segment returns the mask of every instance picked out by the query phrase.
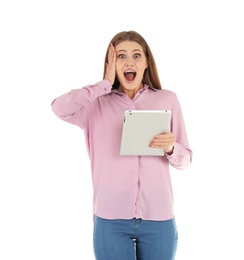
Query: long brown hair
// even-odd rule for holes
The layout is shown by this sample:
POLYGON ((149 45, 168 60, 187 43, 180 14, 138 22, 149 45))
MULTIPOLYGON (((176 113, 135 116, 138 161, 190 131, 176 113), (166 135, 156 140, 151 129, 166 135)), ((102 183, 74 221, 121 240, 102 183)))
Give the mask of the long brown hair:
MULTIPOLYGON (((147 84, 151 87, 158 89, 162 89, 155 61, 152 53, 149 46, 144 38, 138 33, 134 31, 122 31, 115 35, 110 42, 111 43, 112 43, 114 47, 118 45, 120 43, 124 41, 132 41, 136 42, 141 45, 148 62, 148 66, 145 70, 144 75, 142 81, 143 84, 147 84)), ((103 78, 104 78, 106 71, 106 64, 108 61, 108 56, 109 44, 106 53, 104 65, 104 71, 103 78)), ((116 75, 114 83, 112 87, 116 89, 118 89, 118 88, 120 84, 118 79, 116 75)))

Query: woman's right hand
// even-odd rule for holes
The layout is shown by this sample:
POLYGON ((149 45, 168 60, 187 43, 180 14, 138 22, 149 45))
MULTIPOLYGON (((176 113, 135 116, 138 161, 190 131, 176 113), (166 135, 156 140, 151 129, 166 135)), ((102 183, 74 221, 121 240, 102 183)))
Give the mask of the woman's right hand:
POLYGON ((106 64, 106 70, 104 78, 105 80, 109 80, 112 86, 114 84, 116 73, 116 54, 115 49, 112 43, 110 43, 108 55, 108 62, 106 64))

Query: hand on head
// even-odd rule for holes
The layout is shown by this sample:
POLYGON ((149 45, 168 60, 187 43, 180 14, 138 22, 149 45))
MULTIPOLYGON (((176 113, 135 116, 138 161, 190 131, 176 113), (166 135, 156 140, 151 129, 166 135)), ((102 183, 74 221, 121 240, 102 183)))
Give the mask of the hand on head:
POLYGON ((108 55, 108 62, 106 64, 106 72, 104 78, 105 79, 110 81, 111 85, 113 85, 115 79, 116 73, 116 54, 115 49, 112 43, 110 43, 108 55))

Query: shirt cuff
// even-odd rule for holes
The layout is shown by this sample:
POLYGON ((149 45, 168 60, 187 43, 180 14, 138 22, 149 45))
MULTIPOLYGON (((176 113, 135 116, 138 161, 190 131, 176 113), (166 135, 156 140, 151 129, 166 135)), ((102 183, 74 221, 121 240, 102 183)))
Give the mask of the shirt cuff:
POLYGON ((95 85, 99 86, 104 93, 105 94, 109 94, 111 92, 112 86, 109 80, 103 80, 101 81, 100 81, 94 84, 95 85))

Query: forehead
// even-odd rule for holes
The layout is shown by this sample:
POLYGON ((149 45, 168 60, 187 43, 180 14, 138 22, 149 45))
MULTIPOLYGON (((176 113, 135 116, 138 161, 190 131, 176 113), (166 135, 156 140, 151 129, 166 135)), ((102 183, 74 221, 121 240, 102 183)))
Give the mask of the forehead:
POLYGON ((139 50, 143 52, 142 46, 136 42, 134 41, 122 41, 124 42, 120 42, 116 47, 115 45, 115 49, 118 53, 118 51, 125 51, 130 52, 135 50, 139 50))

